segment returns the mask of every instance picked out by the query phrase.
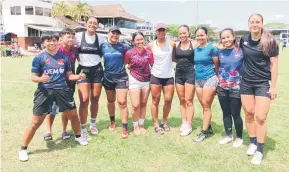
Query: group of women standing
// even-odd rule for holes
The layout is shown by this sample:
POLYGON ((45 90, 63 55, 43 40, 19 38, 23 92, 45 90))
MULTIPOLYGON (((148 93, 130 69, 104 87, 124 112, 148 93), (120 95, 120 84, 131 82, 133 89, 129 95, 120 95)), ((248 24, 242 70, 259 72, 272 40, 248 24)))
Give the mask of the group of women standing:
POLYGON ((167 25, 159 22, 156 26, 156 33, 157 39, 145 46, 144 34, 138 32, 132 35, 132 41, 135 47, 129 50, 126 46, 119 42, 121 32, 118 27, 110 27, 107 43, 96 34, 97 24, 97 19, 93 17, 89 18, 86 25, 87 31, 76 34, 76 39, 79 56, 79 64, 76 74, 85 74, 87 78, 77 81, 80 101, 79 113, 81 126, 81 136, 84 141, 89 141, 86 126, 89 101, 91 117, 90 126, 91 134, 97 135, 96 119, 98 111, 98 103, 103 85, 107 98, 107 107, 110 119, 109 131, 116 130, 115 112, 116 99, 120 110, 122 125, 121 137, 126 139, 129 135, 128 130, 128 119, 129 113, 127 105, 127 95, 128 91, 131 99, 133 127, 135 135, 145 134, 144 122, 149 94, 151 91, 152 97, 151 111, 155 132, 160 135, 170 130, 168 119, 174 94, 174 85, 176 85, 177 94, 179 98, 182 123, 180 130, 180 136, 188 136, 192 131, 192 123, 195 111, 193 102, 195 91, 202 107, 203 113, 203 124, 201 130, 194 139, 195 142, 201 142, 214 133, 211 124, 212 114, 211 107, 216 91, 223 113, 223 118, 226 135, 218 143, 225 144, 233 141, 232 126, 233 120, 236 128, 236 138, 232 147, 240 147, 243 143, 242 135, 243 131, 243 123, 240 112, 243 105, 245 113, 246 124, 251 141, 247 153, 254 156, 251 162, 255 164, 260 164, 263 156, 263 149, 266 136, 266 119, 272 99, 276 98, 277 92, 278 47, 276 41, 272 35, 263 29, 263 17, 259 14, 252 14, 248 20, 250 33, 242 37, 238 46, 236 38, 233 29, 225 29, 219 34, 222 46, 219 50, 208 41, 208 30, 204 27, 200 27, 195 30, 196 42, 190 40, 190 28, 186 25, 179 26, 179 43, 166 39, 167 25), (163 94, 163 116, 160 124, 158 118, 161 91, 163 94), (104 57, 104 71, 101 62, 101 57, 104 57), (126 63, 129 70, 128 74, 125 67, 126 63), (177 62, 175 70, 173 62, 177 62))

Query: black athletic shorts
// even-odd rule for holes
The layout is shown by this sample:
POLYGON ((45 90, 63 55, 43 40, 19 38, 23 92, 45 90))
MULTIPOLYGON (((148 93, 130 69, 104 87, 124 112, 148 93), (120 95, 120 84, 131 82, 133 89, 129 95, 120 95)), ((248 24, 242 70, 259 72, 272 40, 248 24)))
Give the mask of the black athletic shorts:
POLYGON ((175 82, 176 84, 185 85, 185 83, 195 85, 195 77, 194 72, 190 73, 184 73, 182 74, 176 73, 175 78, 175 82))
POLYGON ((66 81, 67 85, 72 92, 74 93, 75 91, 76 85, 76 81, 68 80, 66 81))
POLYGON ((124 89, 128 89, 128 76, 129 75, 125 74, 122 76, 116 76, 108 75, 104 75, 102 85, 103 83, 103 85, 106 91, 107 90, 124 89))
POLYGON ((225 89, 221 87, 218 86, 217 89, 217 93, 219 97, 225 96, 224 97, 236 98, 240 98, 240 90, 234 89, 225 89))
POLYGON ((59 112, 63 112, 69 110, 75 109, 76 107, 75 102, 73 98, 73 93, 70 88, 58 89, 53 89, 39 88, 35 91, 34 96, 34 101, 33 114, 37 116, 38 115, 45 115, 50 113, 52 109, 53 102, 55 101, 56 104, 59 108, 59 112))
POLYGON ((263 84, 254 85, 256 84, 251 84, 242 80, 240 84, 240 94, 247 95, 252 95, 266 97, 271 98, 270 94, 268 93, 270 88, 270 84, 269 83, 270 81, 262 83, 263 84))
POLYGON ((150 82, 150 84, 161 85, 163 86, 174 85, 174 79, 173 77, 169 78, 160 78, 156 77, 153 75, 151 75, 150 82))
POLYGON ((79 65, 77 69, 76 74, 79 74, 82 70, 86 75, 86 79, 84 80, 77 81, 77 83, 101 83, 103 78, 103 68, 100 62, 98 65, 90 67, 86 67, 81 65, 79 65))

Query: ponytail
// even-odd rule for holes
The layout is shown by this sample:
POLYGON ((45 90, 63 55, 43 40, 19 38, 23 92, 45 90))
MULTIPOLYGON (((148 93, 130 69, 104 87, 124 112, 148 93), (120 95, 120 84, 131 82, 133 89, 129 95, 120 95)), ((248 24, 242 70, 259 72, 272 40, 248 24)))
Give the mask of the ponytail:
POLYGON ((276 50, 278 47, 277 42, 274 36, 268 31, 262 28, 262 33, 260 41, 260 49, 263 51, 264 55, 269 56, 274 52, 276 52, 276 50))

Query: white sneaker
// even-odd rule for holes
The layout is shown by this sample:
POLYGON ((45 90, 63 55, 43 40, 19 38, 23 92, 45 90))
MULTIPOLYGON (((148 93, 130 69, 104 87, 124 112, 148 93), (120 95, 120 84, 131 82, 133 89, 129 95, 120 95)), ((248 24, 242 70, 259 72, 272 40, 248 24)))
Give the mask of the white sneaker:
POLYGON ((75 138, 75 142, 76 140, 79 144, 84 146, 88 144, 88 141, 85 140, 81 137, 77 137, 79 138, 75 138))
POLYGON ((250 156, 254 155, 257 150, 257 145, 256 145, 252 143, 250 143, 248 147, 247 154, 248 155, 252 155, 250 156))
POLYGON ((97 128, 95 127, 97 126, 90 126, 90 130, 92 135, 98 135, 99 133, 97 128))
POLYGON ((29 157, 28 156, 27 150, 20 150, 19 153, 19 160, 22 161, 28 161, 29 157))
POLYGON ((82 129, 81 132, 81 136, 84 141, 90 141, 91 139, 88 134, 87 130, 86 129, 82 129))
POLYGON ((227 144, 233 141, 233 137, 226 136, 224 137, 220 140, 219 141, 218 143, 222 145, 227 144))
POLYGON ((252 164, 256 165, 260 165, 262 161, 263 155, 262 153, 257 151, 254 155, 251 161, 252 164))
POLYGON ((192 132, 192 128, 187 125, 185 125, 186 127, 185 126, 181 132, 180 136, 187 136, 192 132))
POLYGON ((234 148, 238 148, 242 146, 243 142, 243 140, 239 138, 236 138, 233 144, 233 145, 234 148))

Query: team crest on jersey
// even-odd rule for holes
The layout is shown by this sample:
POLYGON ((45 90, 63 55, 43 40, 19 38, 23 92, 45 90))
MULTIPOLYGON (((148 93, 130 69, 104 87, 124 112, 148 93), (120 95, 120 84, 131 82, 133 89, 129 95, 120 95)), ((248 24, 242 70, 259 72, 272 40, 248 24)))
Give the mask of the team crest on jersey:
POLYGON ((61 58, 57 60, 58 62, 58 64, 63 65, 64 65, 64 60, 61 58))
POLYGON ((50 58, 46 58, 45 63, 45 65, 51 64, 49 63, 51 62, 50 58))

